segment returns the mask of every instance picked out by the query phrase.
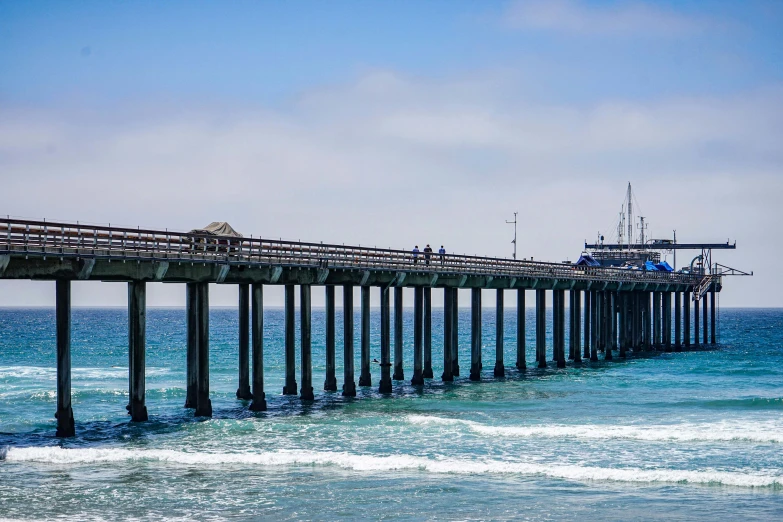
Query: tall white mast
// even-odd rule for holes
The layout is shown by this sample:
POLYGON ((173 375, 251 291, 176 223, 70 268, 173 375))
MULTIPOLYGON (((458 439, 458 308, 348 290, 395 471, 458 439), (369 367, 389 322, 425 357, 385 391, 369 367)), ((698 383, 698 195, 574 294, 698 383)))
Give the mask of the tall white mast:
POLYGON ((627 212, 628 217, 627 219, 628 235, 628 239, 629 251, 632 243, 633 234, 632 233, 633 229, 632 206, 632 197, 631 184, 629 181, 627 192, 627 212))

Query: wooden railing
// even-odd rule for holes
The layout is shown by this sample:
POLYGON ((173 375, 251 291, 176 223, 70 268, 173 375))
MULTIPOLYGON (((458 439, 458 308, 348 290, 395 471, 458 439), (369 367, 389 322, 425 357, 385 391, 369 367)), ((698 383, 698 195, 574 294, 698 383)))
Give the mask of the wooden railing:
POLYGON ((583 267, 570 264, 527 261, 475 256, 432 253, 428 258, 422 251, 415 257, 411 251, 252 238, 242 238, 202 234, 53 222, 9 219, 0 219, 0 253, 44 257, 49 256, 128 260, 198 262, 255 266, 281 265, 286 266, 422 272, 568 280, 584 280, 618 282, 698 284, 700 277, 686 274, 601 267, 583 267))

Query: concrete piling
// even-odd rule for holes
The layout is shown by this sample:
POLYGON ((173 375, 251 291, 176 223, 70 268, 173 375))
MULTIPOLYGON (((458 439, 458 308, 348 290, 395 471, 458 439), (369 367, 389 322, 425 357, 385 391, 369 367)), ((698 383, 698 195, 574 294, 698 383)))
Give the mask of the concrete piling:
POLYGON ((543 289, 536 289, 536 352, 537 354, 536 358, 538 362, 538 368, 547 368, 546 355, 546 291, 543 289))
POLYGON ((704 345, 708 344, 708 307, 709 309, 707 296, 706 292, 703 297, 702 311, 703 315, 702 320, 703 329, 702 342, 704 345))
POLYGON ((444 290, 444 337, 443 350, 444 360, 443 358, 444 369, 441 378, 443 382, 449 382, 453 381, 453 363, 452 359, 453 353, 452 343, 453 337, 452 333, 454 316, 452 310, 454 303, 452 293, 457 290, 446 287, 444 290))
POLYGON ((612 298, 612 292, 604 292, 604 304, 603 308, 604 312, 604 321, 606 334, 604 344, 604 360, 608 361, 612 361, 612 350, 613 344, 612 339, 613 331, 612 327, 614 323, 612 317, 614 314, 614 301, 612 298))
POLYGON ((67 280, 56 280, 56 333, 57 355, 57 402, 55 415, 57 422, 56 437, 70 437, 75 436, 75 427, 71 399, 71 283, 67 280))
POLYGON ((573 315, 571 316, 573 321, 572 332, 573 337, 574 362, 579 364, 582 360, 581 333, 581 291, 575 290, 571 290, 573 306, 573 315))
POLYGON ((574 343, 575 339, 574 330, 575 323, 574 322, 575 305, 574 296, 574 292, 570 290, 569 295, 569 320, 568 324, 569 332, 569 349, 568 360, 575 360, 575 347, 574 343))
POLYGON ((598 362, 598 348, 599 318, 598 310, 599 302, 599 293, 592 290, 590 300, 591 306, 591 310, 590 314, 591 318, 590 339, 590 353, 589 357, 592 362, 598 362))
POLYGON ((388 289, 381 288, 381 346, 381 358, 380 363, 381 375, 379 389, 379 393, 390 393, 392 390, 391 373, 390 318, 390 310, 389 293, 388 289))
POLYGON ((556 304, 558 311, 556 327, 557 331, 557 358, 556 363, 558 368, 566 368, 565 339, 565 291, 561 289, 553 291, 557 295, 556 304))
POLYGON ((481 288, 471 288, 471 358, 470 381, 477 381, 481 380, 481 354, 482 342, 481 335, 482 331, 481 318, 481 288))
POLYGON ((253 411, 265 411, 267 408, 264 389, 263 334, 264 327, 263 314, 263 285, 259 283, 255 283, 251 285, 251 318, 252 340, 252 402, 249 408, 253 411))
POLYGON ((198 310, 198 283, 186 283, 186 308, 187 330, 186 373, 186 395, 185 408, 196 408, 197 399, 198 346, 199 341, 198 310))
POLYGON ((671 328, 672 310, 672 292, 666 291, 663 295, 663 316, 662 320, 663 336, 663 346, 666 352, 671 352, 672 350, 671 328))
POLYGON ((371 386, 372 382, 370 368, 370 362, 371 358, 370 351, 370 286, 361 286, 361 335, 360 339, 361 345, 361 353, 359 386, 371 386))
POLYGON ((496 293, 496 360, 493 374, 496 377, 505 377, 504 360, 504 289, 497 289, 496 293))
POLYGON ((423 300, 424 304, 423 313, 423 378, 428 379, 433 378, 432 359, 432 291, 431 287, 423 287, 423 300))
POLYGON ((678 291, 674 293, 674 328, 675 332, 674 347, 674 351, 678 352, 682 350, 682 314, 681 316, 682 293, 678 291))
POLYGON ((142 281, 130 281, 128 285, 128 318, 129 330, 128 334, 129 346, 129 359, 131 363, 129 370, 129 378, 130 386, 129 393, 130 401, 129 401, 131 420, 135 422, 141 422, 149 420, 145 402, 145 355, 146 333, 146 283, 142 281))
POLYGON ((694 341, 694 346, 699 346, 699 339, 700 335, 699 320, 700 320, 699 313, 699 300, 695 300, 695 295, 694 293, 693 310, 693 321, 694 333, 693 337, 694 341))
POLYGON ((627 358, 627 320, 628 316, 627 311, 628 297, 628 293, 618 293, 618 327, 619 333, 619 357, 623 358, 627 358))
POLYGON ((252 399, 252 395, 250 387, 250 342, 249 319, 249 302, 250 300, 248 284, 238 284, 239 299, 238 308, 239 315, 238 319, 239 333, 239 362, 238 366, 239 372, 239 381, 236 397, 243 400, 248 400, 252 399))
POLYGON ((300 318, 301 340, 301 383, 300 398, 303 400, 313 400, 314 396, 312 382, 312 357, 311 334, 311 285, 300 285, 300 318))
POLYGON ((212 417, 212 407, 209 395, 209 282, 198 283, 198 328, 199 332, 198 339, 196 409, 194 414, 198 417, 212 417))
POLYGON ((404 380, 403 345, 403 287, 394 287, 394 367, 393 380, 404 380))
POLYGON ((413 376, 411 382, 412 385, 424 385, 423 368, 423 300, 423 287, 414 287, 414 351, 413 355, 414 363, 413 376))
POLYGON ((286 284, 284 302, 285 309, 284 313, 285 331, 285 383, 283 391, 283 395, 297 395, 297 384, 295 376, 295 363, 296 356, 295 351, 296 347, 295 330, 295 286, 291 284, 286 284))
POLYGON ((356 396, 356 386, 354 378, 354 317, 353 294, 353 287, 350 285, 344 285, 343 290, 343 306, 344 328, 343 338, 344 342, 344 382, 342 390, 342 395, 348 397, 352 397, 356 396))
POLYGON ((584 295, 584 326, 583 324, 584 341, 583 358, 588 360, 590 359, 591 333, 592 312, 591 309, 591 293, 589 290, 585 290, 584 295))
POLYGON ((452 319, 452 339, 451 343, 452 353, 452 375, 456 377, 460 376, 459 355, 459 293, 458 288, 454 288, 451 294, 453 304, 451 309, 453 318, 452 319))
POLYGON ((335 294, 335 286, 329 285, 325 287, 325 317, 326 321, 325 328, 325 351, 326 353, 324 391, 337 391, 336 370, 336 345, 335 294))
POLYGON ((691 297, 691 292, 686 290, 683 294, 683 310, 684 330, 683 334, 684 344, 685 349, 688 350, 691 345, 691 317, 690 313, 691 297))
POLYGON ((517 334, 516 349, 516 366, 518 370, 526 370, 526 338, 526 326, 525 322, 526 318, 525 297, 525 289, 517 289, 517 309, 516 311, 517 317, 516 336, 517 334))
POLYGON ((709 292, 710 298, 710 344, 716 344, 716 293, 714 288, 709 292))
POLYGON ((652 316, 653 324, 653 346, 655 350, 660 350, 661 346, 661 336, 662 332, 661 323, 661 292, 655 291, 657 292, 653 292, 653 312, 652 316))

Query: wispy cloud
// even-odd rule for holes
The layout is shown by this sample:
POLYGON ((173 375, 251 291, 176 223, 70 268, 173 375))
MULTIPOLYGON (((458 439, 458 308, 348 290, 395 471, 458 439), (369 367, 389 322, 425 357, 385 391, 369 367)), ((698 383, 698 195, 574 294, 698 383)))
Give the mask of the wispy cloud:
POLYGON ((573 0, 518 0, 510 4, 505 14, 504 21, 510 26, 515 28, 553 31, 583 35, 672 36, 691 34, 702 30, 709 24, 707 20, 665 9, 653 3, 635 2, 616 2, 608 3, 573 0))

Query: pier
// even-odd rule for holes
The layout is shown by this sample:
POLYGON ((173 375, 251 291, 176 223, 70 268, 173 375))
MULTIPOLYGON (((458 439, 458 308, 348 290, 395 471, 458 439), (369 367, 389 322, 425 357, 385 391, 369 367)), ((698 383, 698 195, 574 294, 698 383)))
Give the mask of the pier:
POLYGON ((716 294, 722 290, 721 275, 648 271, 448 254, 414 258, 408 251, 350 246, 50 222, 1 219, 0 224, 0 279, 49 280, 56 284, 57 436, 68 437, 76 433, 71 400, 70 317, 71 281, 119 281, 128 283, 129 412, 132 422, 146 422, 145 375, 146 282, 185 283, 187 318, 185 408, 194 408, 196 416, 212 416, 209 388, 209 284, 236 284, 239 307, 239 348, 237 400, 247 400, 252 411, 265 411, 263 294, 265 285, 285 285, 285 385, 281 393, 310 401, 315 399, 311 351, 311 292, 324 291, 326 302, 326 359, 323 390, 355 397, 353 288, 360 287, 360 362, 358 387, 372 386, 369 366, 375 349, 381 365, 380 393, 392 392, 392 382, 410 377, 411 385, 420 386, 440 372, 441 381, 449 382, 459 375, 457 318, 459 289, 470 291, 471 324, 470 381, 482 380, 482 289, 496 292, 496 321, 494 379, 525 370, 525 307, 527 296, 535 296, 535 365, 539 368, 577 366, 588 360, 626 358, 629 352, 687 350, 716 342, 716 294), (516 361, 504 361, 503 309, 506 292, 516 293, 517 313, 516 361), (432 358, 432 291, 443 291, 444 345, 442 368, 432 358), (335 364, 335 289, 343 287, 344 368, 342 387, 338 386, 335 364), (413 292, 413 368, 405 368, 403 354, 403 299, 405 291, 413 292), (370 346, 370 292, 380 295, 380 346, 370 346), (552 343, 547 347, 546 301, 549 293, 553 306, 552 343), (296 332, 294 303, 297 286, 300 296, 300 332, 296 332), (300 341, 299 383, 295 366, 297 335, 300 341), (570 344, 566 355, 566 321, 570 344), (394 329, 394 348, 390 345, 392 325, 394 329))

